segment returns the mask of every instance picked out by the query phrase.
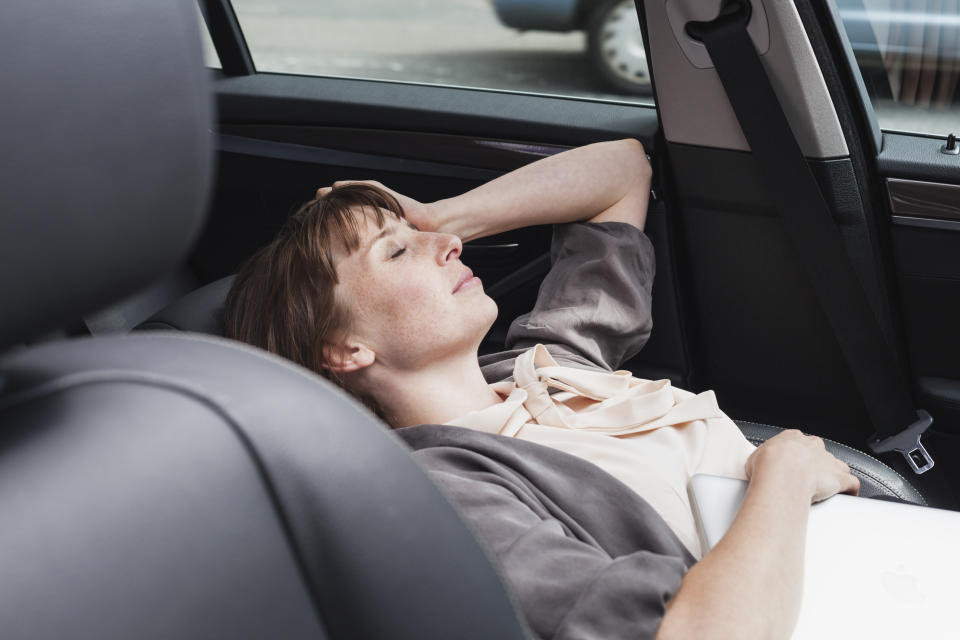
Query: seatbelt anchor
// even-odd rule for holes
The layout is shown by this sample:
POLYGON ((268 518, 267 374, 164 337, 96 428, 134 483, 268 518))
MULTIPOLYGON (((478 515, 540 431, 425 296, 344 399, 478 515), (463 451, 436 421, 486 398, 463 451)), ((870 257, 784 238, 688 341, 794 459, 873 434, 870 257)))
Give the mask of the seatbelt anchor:
POLYGON ((868 445, 873 452, 878 454, 897 451, 903 455, 909 465, 917 475, 922 474, 934 467, 934 461, 921 442, 921 435, 933 424, 933 419, 927 411, 921 409, 916 411, 918 419, 904 430, 898 433, 883 439, 875 437, 868 440, 868 445))

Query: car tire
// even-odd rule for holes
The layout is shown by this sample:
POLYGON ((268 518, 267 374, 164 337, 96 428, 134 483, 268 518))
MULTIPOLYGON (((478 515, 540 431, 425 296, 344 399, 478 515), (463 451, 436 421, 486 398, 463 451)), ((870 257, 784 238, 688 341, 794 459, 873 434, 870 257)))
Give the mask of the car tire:
POLYGON ((652 91, 644 47, 633 0, 599 0, 590 13, 587 23, 587 34, 588 52, 593 64, 606 84, 619 93, 630 95, 651 95, 652 91))

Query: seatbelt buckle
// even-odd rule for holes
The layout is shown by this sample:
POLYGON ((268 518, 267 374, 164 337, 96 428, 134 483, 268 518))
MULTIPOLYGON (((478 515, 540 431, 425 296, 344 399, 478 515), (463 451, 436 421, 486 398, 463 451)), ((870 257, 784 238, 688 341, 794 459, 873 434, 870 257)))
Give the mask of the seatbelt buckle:
POLYGON ((933 424, 933 419, 927 411, 921 409, 916 411, 918 419, 903 431, 883 439, 875 438, 868 440, 868 445, 873 452, 878 454, 896 451, 903 455, 909 465, 917 475, 922 474, 934 467, 934 461, 921 442, 921 435, 933 424))

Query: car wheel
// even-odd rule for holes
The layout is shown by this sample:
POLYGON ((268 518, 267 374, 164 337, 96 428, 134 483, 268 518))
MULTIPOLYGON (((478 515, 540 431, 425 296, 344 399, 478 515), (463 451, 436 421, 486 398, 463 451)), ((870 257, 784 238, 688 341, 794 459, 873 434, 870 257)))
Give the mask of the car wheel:
POLYGON ((600 0, 591 12, 587 26, 588 50, 592 61, 606 83, 618 92, 633 95, 651 95, 651 88, 646 56, 635 7, 634 0, 600 0))

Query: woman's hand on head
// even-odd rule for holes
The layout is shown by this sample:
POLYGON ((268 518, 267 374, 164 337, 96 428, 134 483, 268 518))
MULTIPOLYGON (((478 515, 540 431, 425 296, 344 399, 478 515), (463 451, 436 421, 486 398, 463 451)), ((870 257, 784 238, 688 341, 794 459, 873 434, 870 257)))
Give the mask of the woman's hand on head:
POLYGON ((352 184, 367 184, 378 188, 392 195, 399 203, 407 220, 421 231, 438 231, 439 221, 432 211, 430 205, 423 203, 404 195, 385 186, 380 182, 371 180, 341 180, 333 183, 333 185, 319 188, 316 193, 316 198, 322 198, 336 188, 352 184))
POLYGON ((802 490, 809 492, 810 502, 818 502, 839 493, 858 494, 860 485, 859 479, 851 474, 849 466, 827 451, 822 438, 806 435, 795 429, 785 431, 764 442, 751 454, 746 463, 745 470, 748 479, 755 481, 760 478, 779 477, 781 482, 799 483, 802 490))

